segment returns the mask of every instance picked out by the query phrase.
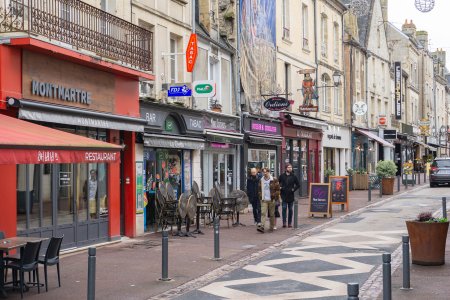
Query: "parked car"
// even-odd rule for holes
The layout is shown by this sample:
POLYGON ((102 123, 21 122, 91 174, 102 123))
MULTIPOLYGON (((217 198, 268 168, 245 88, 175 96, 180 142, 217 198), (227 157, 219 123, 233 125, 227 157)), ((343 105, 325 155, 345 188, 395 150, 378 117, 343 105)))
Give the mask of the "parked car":
POLYGON ((439 184, 450 184, 450 158, 435 158, 432 163, 431 165, 430 172, 430 187, 434 187, 439 184))

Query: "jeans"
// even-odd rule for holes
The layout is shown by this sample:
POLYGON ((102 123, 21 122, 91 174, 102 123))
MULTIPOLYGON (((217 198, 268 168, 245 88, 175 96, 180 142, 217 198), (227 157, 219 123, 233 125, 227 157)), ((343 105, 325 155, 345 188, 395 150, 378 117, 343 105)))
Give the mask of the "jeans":
POLYGON ((260 223, 261 221, 261 201, 260 203, 259 199, 253 199, 253 201, 251 201, 252 208, 253 212, 254 220, 256 223, 260 223))
POLYGON ((273 229, 275 225, 275 201, 261 201, 261 223, 263 228, 264 228, 267 215, 269 215, 270 223, 270 229, 273 229))
POLYGON ((288 208, 288 225, 290 225, 292 224, 293 212, 293 202, 284 202, 283 200, 282 205, 282 213, 283 225, 287 224, 286 223, 286 211, 288 208))

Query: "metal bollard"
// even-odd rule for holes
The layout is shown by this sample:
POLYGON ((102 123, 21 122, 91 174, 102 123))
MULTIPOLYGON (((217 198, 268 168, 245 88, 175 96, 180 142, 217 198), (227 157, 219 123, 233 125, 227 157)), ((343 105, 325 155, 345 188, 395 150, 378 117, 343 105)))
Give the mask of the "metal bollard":
POLYGON ((380 177, 379 188, 379 197, 382 198, 382 180, 380 177))
POLYGON ((397 177, 397 192, 400 192, 401 176, 399 174, 397 177))
POLYGON ((220 260, 220 241, 219 236, 220 220, 218 216, 216 216, 214 220, 214 260, 220 260))
POLYGON ((409 244, 409 237, 408 235, 404 235, 403 237, 402 235, 402 240, 403 260, 403 287, 400 289, 409 290, 410 288, 410 265, 409 244))
POLYGON ((382 253, 383 269, 383 300, 391 300, 392 298, 391 274, 391 254, 389 253, 384 253, 383 255, 382 253))
POLYGON ((443 218, 447 218, 447 214, 446 201, 446 197, 442 197, 442 216, 443 218))
POLYGON ((414 187, 416 183, 416 178, 414 170, 412 173, 412 186, 414 187))
POLYGON ((347 286, 347 290, 348 296, 347 300, 359 300, 359 284, 357 283, 348 283, 347 286))
POLYGON ((167 230, 163 230, 162 233, 162 275, 160 279, 160 281, 168 281, 172 280, 168 277, 168 237, 169 235, 167 230))
POLYGON ((96 264, 96 248, 92 247, 91 246, 88 250, 88 273, 87 294, 87 299, 90 300, 94 300, 95 298, 95 294, 96 264))
POLYGON ((420 174, 419 172, 417 177, 418 179, 418 183, 420 186, 421 182, 421 179, 420 174))
POLYGON ((371 202, 371 184, 369 181, 368 188, 368 202, 371 202))
POLYGON ((405 179, 406 177, 405 182, 405 189, 408 189, 408 174, 405 174, 405 179))
POLYGON ((424 183, 426 183, 426 170, 424 170, 424 183))
POLYGON ((293 219, 294 224, 294 228, 297 229, 298 227, 298 200, 294 200, 294 221, 293 219))

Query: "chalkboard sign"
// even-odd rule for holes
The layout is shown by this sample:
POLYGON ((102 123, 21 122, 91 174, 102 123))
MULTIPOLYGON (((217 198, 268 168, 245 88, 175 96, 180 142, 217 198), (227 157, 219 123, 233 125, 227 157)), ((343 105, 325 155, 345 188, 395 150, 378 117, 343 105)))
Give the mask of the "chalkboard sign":
POLYGON ((331 186, 331 204, 343 204, 346 206, 346 210, 348 211, 349 195, 349 180, 348 176, 330 176, 329 178, 329 182, 331 186))
POLYGON ((330 196, 331 195, 330 188, 330 183, 323 184, 325 183, 310 183, 309 206, 309 215, 314 217, 315 216, 331 217, 331 213, 330 196))

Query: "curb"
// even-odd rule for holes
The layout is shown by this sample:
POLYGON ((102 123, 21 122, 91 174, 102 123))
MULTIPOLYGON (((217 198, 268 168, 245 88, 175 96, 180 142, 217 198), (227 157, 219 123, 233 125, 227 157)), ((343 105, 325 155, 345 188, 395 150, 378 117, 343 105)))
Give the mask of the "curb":
POLYGON ((188 292, 198 289, 228 273, 244 266, 255 260, 263 257, 289 245, 297 243, 315 233, 349 218, 360 214, 371 208, 379 206, 396 199, 407 193, 421 190, 428 187, 425 183, 424 185, 411 189, 372 204, 366 206, 335 219, 309 229, 303 232, 297 234, 291 237, 257 252, 246 256, 234 262, 224 265, 197 278, 190 281, 186 282, 179 286, 171 289, 163 293, 151 297, 148 299, 172 299, 188 292))

